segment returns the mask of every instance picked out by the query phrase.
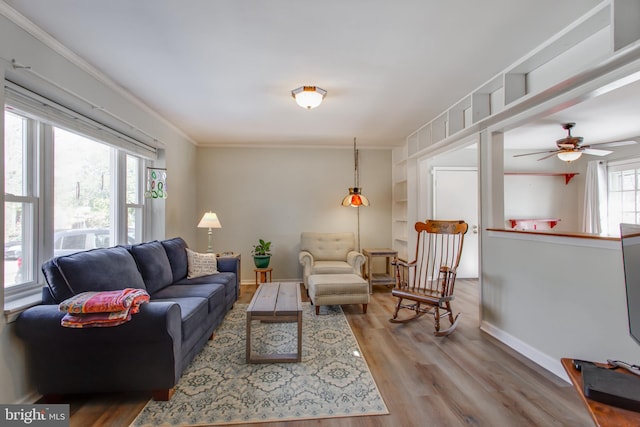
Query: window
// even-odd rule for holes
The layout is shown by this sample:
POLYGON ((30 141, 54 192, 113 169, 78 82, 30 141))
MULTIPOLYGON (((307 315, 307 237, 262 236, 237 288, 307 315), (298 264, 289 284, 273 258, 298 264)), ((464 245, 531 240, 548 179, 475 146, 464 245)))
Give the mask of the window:
POLYGON ((5 252, 4 281, 7 297, 17 293, 18 285, 33 284, 35 279, 36 245, 34 241, 36 237, 36 214, 38 199, 33 172, 37 166, 34 154, 36 150, 33 138, 35 131, 34 123, 16 114, 5 113, 5 152, 5 227, 4 234, 5 252))
MULTIPOLYGON (((80 135, 58 128, 54 128, 54 227, 57 235, 74 231, 74 235, 67 235, 63 241, 63 246, 73 239, 75 245, 61 248, 82 250, 98 247, 109 246, 111 236, 115 236, 115 225, 113 219, 114 202, 113 197, 114 192, 113 177, 115 173, 114 161, 116 150, 106 145, 80 135), (92 237, 99 233, 103 236, 101 240, 92 237), (82 233, 76 232, 83 229, 82 233), (87 236, 92 236, 90 241, 87 236)), ((54 249, 54 256, 66 254, 70 252, 59 252, 54 249)))
POLYGON ((608 176, 607 215, 607 225, 609 230, 613 232, 619 230, 619 224, 623 222, 625 223, 640 224, 640 161, 635 162, 613 163, 607 167, 608 176))
POLYGON ((42 263, 54 256, 64 255, 88 249, 143 241, 144 200, 141 189, 145 159, 119 147, 65 126, 59 126, 49 117, 42 119, 32 112, 22 110, 9 103, 5 109, 4 155, 5 159, 5 228, 4 232, 5 254, 4 267, 5 307, 22 298, 39 295, 43 280, 39 271, 42 263))

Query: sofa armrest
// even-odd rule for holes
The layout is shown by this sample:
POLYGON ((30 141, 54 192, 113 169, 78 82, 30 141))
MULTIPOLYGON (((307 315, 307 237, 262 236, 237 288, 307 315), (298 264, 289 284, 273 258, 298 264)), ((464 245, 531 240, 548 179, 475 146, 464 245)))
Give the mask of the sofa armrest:
POLYGON ((217 267, 218 271, 223 272, 232 272, 238 274, 239 259, 236 257, 217 257, 217 267))
POLYGON ((314 262, 313 255, 308 251, 303 250, 299 252, 298 259, 303 268, 302 274, 303 278, 303 282, 306 289, 308 289, 308 285, 307 280, 308 277, 311 273, 314 262))
POLYGON ((314 260, 313 255, 309 252, 304 250, 299 252, 299 257, 298 255, 299 262, 302 266, 306 268, 308 265, 310 269, 313 264, 314 260))
POLYGON ((347 255, 347 263, 353 267, 355 274, 362 275, 362 269, 366 261, 366 257, 362 253, 355 251, 350 251, 347 255))
POLYGON ((217 257, 217 268, 219 272, 230 272, 235 274, 236 286, 236 301, 240 294, 241 275, 240 266, 240 258, 235 256, 231 257, 217 257))
POLYGON ((57 305, 41 305, 30 308, 21 313, 15 323, 16 334, 24 341, 29 360, 30 374, 39 393, 44 395, 93 392, 110 392, 126 390, 166 390, 172 388, 177 382, 183 369, 181 365, 183 357, 181 322, 181 311, 178 304, 168 301, 159 301, 142 304, 139 313, 133 315, 130 321, 118 326, 89 328, 67 328, 59 325, 64 313, 58 311, 57 305))
POLYGON ((298 259, 299 257, 299 262, 303 267, 303 276, 308 276, 311 272, 314 262, 314 258, 312 254, 310 252, 306 251, 300 251, 299 254, 298 259))
POLYGON ((132 320, 119 326, 109 327, 85 328, 72 328, 62 327, 60 323, 65 313, 59 311, 57 305, 37 305, 22 312, 16 322, 16 332, 18 336, 27 342, 54 342, 62 344, 77 343, 84 345, 96 342, 102 343, 107 342, 121 343, 145 341, 170 340, 177 344, 179 349, 182 338, 181 321, 181 311, 178 303, 159 301, 142 304, 139 313, 132 315, 132 320))

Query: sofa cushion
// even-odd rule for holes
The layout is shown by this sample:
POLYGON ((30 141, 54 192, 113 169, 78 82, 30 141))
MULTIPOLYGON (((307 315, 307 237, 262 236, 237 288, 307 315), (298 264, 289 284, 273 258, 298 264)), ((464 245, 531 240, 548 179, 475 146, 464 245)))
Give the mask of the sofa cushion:
POLYGON ((207 284, 173 285, 164 288, 153 295, 153 300, 172 300, 177 298, 194 297, 205 298, 208 302, 208 312, 210 313, 215 311, 217 306, 224 304, 225 300, 225 290, 223 284, 213 283, 207 284))
MULTIPOLYGON (((188 343, 193 343, 202 334, 203 330, 209 327, 207 320, 209 312, 208 309, 208 302, 206 298, 196 297, 182 297, 184 298, 157 299, 153 299, 152 302, 164 301, 177 303, 180 307, 181 313, 182 344, 188 343)), ((186 345, 191 348, 192 344, 186 345)))
POLYGON ((187 255, 188 267, 187 279, 191 279, 218 273, 217 266, 217 259, 215 254, 211 253, 198 253, 187 248, 186 251, 187 255))
POLYGON ((193 279, 184 279, 174 283, 181 286, 186 285, 218 284, 224 285, 225 299, 226 301, 232 304, 237 300, 238 296, 237 282, 235 273, 225 272, 217 273, 219 274, 198 277, 193 279))
POLYGON ((177 237, 171 239, 165 240, 161 242, 167 254, 170 263, 173 276, 173 282, 183 279, 187 276, 188 267, 186 250, 188 246, 182 238, 177 237))
POLYGON ((342 261, 316 261, 312 267, 311 274, 351 274, 355 273, 353 267, 346 262, 342 261))
POLYGON ((169 285, 173 282, 173 275, 170 263, 166 252, 163 245, 157 241, 131 245, 130 250, 136 261, 146 287, 147 291, 151 294, 169 285))
POLYGON ((112 247, 89 250, 55 258, 46 262, 42 268, 52 295, 57 304, 72 296, 82 292, 95 291, 109 291, 130 288, 146 289, 145 284, 134 259, 127 249, 123 247, 112 247))

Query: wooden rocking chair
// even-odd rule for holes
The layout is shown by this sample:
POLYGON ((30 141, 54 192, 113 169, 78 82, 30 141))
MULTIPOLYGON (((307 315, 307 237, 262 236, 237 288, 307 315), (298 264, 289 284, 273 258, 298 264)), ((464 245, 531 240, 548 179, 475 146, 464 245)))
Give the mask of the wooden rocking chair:
POLYGON ((396 275, 396 285, 392 292, 392 296, 397 297, 398 301, 391 322, 398 323, 406 322, 420 317, 426 313, 433 313, 435 322, 435 336, 442 336, 449 335, 457 326, 459 314, 454 317, 451 307, 457 270, 462 252, 464 236, 469 226, 463 221, 428 220, 424 222, 417 222, 414 227, 418 234, 415 260, 409 263, 396 259, 391 263, 395 265, 396 275), (414 316, 404 319, 398 319, 398 313, 400 309, 408 309, 415 312, 414 316), (441 330, 439 320, 447 316, 451 325, 447 329, 441 330), (407 304, 402 302, 406 300, 412 302, 407 304))

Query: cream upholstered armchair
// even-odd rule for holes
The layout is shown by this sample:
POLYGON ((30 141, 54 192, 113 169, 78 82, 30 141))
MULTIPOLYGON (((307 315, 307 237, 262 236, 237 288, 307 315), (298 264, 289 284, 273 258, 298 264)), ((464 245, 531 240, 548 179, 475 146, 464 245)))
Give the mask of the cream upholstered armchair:
POLYGON ((299 257, 299 261, 303 268, 303 279, 305 287, 308 291, 308 278, 311 275, 322 274, 355 274, 361 276, 362 268, 365 262, 365 256, 355 250, 355 236, 352 232, 332 233, 304 232, 301 235, 301 241, 299 257))

